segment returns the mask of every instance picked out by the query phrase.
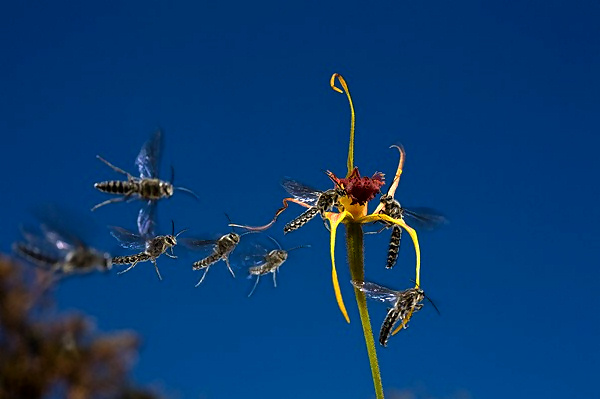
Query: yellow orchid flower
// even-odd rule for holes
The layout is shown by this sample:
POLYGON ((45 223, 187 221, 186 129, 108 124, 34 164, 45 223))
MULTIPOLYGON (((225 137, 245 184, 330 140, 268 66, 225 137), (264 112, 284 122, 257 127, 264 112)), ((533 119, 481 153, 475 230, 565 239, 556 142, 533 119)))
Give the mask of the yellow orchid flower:
MULTIPOLYGON (((420 249, 416 231, 401 218, 393 218, 383 213, 385 205, 381 202, 372 213, 368 214, 368 202, 375 198, 384 182, 382 173, 376 173, 371 177, 361 177, 358 168, 354 167, 355 112, 351 96, 347 84, 341 75, 334 73, 329 81, 332 89, 347 96, 351 113, 350 137, 347 164, 347 176, 341 179, 328 171, 328 175, 335 184, 336 188, 330 191, 335 201, 327 203, 328 209, 319 208, 315 202, 308 203, 299 197, 283 199, 283 207, 276 211, 274 218, 267 225, 255 227, 231 224, 251 230, 265 230, 273 225, 281 213, 287 209, 288 203, 292 202, 309 209, 283 230, 290 231, 301 226, 319 213, 329 223, 330 239, 330 252, 332 268, 332 281, 337 304, 346 321, 350 321, 343 299, 336 269, 335 252, 337 229, 341 223, 345 224, 349 264, 352 280, 364 281, 363 231, 361 225, 374 222, 381 222, 388 226, 397 225, 409 233, 414 246, 416 257, 416 289, 420 284, 420 249), (335 85, 337 78, 342 88, 342 90, 335 85), (338 212, 331 211, 334 206, 338 207, 338 212), (305 215, 307 217, 298 222, 305 215)), ((366 301, 365 294, 355 287, 355 293, 367 346, 377 399, 383 398, 383 391, 366 301)), ((400 160, 392 183, 387 193, 388 197, 393 197, 398 186, 403 169, 405 154, 401 147, 393 146, 400 151, 400 160)), ((413 313, 411 309, 401 324, 393 333, 397 333, 409 320, 413 313)))

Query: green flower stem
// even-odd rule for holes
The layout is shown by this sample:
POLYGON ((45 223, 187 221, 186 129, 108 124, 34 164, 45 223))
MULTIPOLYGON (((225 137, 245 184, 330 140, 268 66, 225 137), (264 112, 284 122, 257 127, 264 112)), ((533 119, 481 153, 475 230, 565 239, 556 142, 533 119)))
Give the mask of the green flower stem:
MULTIPOLYGON (((366 300, 365 294, 356 288, 354 288, 356 300, 358 306, 370 364, 377 399, 383 399, 384 397, 382 384, 374 340, 366 300)), ((346 235, 348 260, 352 279, 358 281, 364 281, 364 263, 363 240, 363 232, 361 224, 350 222, 346 224, 346 235)))

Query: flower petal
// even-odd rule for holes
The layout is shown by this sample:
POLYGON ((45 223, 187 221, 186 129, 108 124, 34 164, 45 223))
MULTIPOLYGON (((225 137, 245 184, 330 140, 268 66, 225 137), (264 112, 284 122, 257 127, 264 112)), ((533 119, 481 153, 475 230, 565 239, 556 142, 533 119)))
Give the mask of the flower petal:
POLYGON ((339 73, 334 73, 331 78, 330 83, 332 89, 342 94, 345 91, 349 102, 351 114, 350 138, 347 164, 348 168, 348 177, 354 168, 354 147, 355 125, 355 113, 351 96, 347 85, 343 77, 339 73), (335 86, 335 81, 336 77, 338 79, 344 91, 335 86))
POLYGON ((387 215, 381 214, 371 214, 357 220, 357 222, 362 223, 368 223, 378 221, 384 221, 398 225, 405 229, 408 232, 412 239, 415 250, 416 258, 416 273, 415 282, 417 286, 420 286, 420 265, 421 261, 420 256, 420 248, 416 231, 409 226, 401 219, 394 219, 387 215))
MULTIPOLYGON (((393 197, 398 186, 401 174, 402 174, 405 157, 405 152, 403 147, 398 145, 393 145, 389 148, 397 148, 400 153, 400 157, 398 167, 394 179, 391 184, 386 194, 393 197)), ((382 210, 384 205, 381 202, 377 207, 374 212, 376 214, 382 210)))
POLYGON ((327 213, 326 216, 330 223, 330 252, 332 264, 332 281, 336 298, 339 308, 347 322, 351 323, 345 306, 343 300, 337 275, 335 264, 335 250, 336 230, 340 223, 347 217, 351 218, 351 214, 346 211, 339 213, 327 213))

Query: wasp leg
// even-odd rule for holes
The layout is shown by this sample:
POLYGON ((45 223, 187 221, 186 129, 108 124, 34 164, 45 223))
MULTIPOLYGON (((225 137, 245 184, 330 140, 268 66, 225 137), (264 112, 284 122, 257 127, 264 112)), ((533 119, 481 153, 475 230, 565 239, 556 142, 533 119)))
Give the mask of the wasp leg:
POLYGON ((260 277, 260 275, 257 275, 257 278, 255 283, 251 291, 248 296, 249 298, 252 295, 256 288, 258 284, 260 277))
POLYGON ((130 266, 126 269, 117 273, 118 275, 119 273, 119 275, 127 272, 137 265, 138 261, 136 261, 132 263, 131 266, 130 266))
POLYGON ((379 230, 375 232, 366 232, 363 234, 378 234, 382 232, 390 226, 388 226, 387 225, 383 227, 379 230))
POLYGON ((161 273, 160 275, 159 269, 157 265, 156 259, 153 259, 152 261, 155 267, 156 272, 158 276, 159 280, 162 280, 161 273))
POLYGON ((202 283, 205 278, 208 271, 210 267, 211 266, 207 266, 205 269, 204 273, 200 280, 195 286, 196 287, 197 287, 202 283))
POLYGON ((134 177, 129 173, 117 167, 109 162, 103 158, 101 156, 97 155, 97 159, 98 159, 104 163, 112 169, 118 173, 120 173, 126 175, 128 178, 128 180, 134 180, 134 177))
POLYGON ((92 208, 91 207, 91 211, 93 211, 103 206, 113 203, 121 202, 125 201, 129 201, 133 199, 134 198, 129 198, 128 196, 124 196, 124 197, 113 198, 105 201, 96 205, 92 208))
POLYGON ((227 267, 234 278, 235 278, 235 275, 231 267, 229 262, 229 258, 227 257, 223 260, 225 260, 227 267))
POLYGON ((275 269, 273 272, 273 281, 275 289, 277 287, 276 278, 276 274, 278 269, 275 269))
POLYGON ((169 252, 165 252, 165 255, 173 259, 177 259, 177 256, 173 254, 174 255, 167 253, 169 252))

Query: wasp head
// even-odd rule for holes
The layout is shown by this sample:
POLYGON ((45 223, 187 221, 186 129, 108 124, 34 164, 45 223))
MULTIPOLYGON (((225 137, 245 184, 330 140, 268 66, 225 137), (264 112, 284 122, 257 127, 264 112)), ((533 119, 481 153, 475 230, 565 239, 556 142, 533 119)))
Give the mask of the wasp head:
POLYGON ((161 182, 160 188, 162 193, 165 197, 171 197, 174 193, 174 187, 171 183, 167 182, 161 182))

